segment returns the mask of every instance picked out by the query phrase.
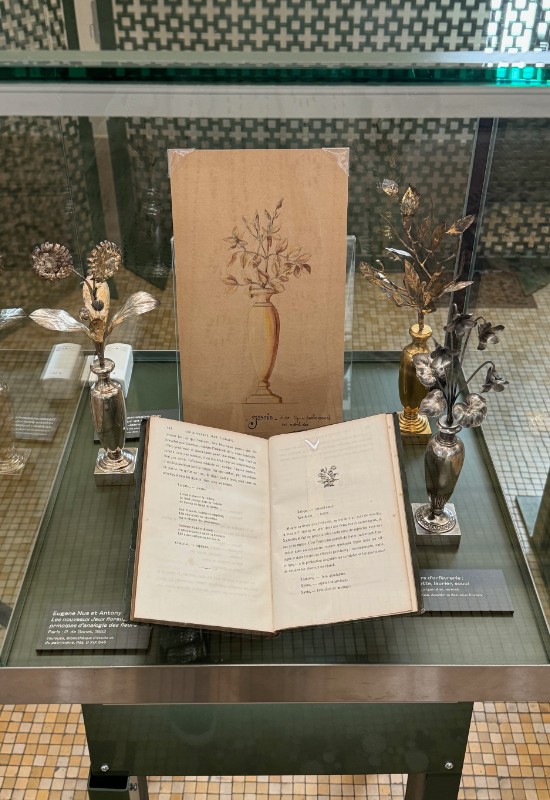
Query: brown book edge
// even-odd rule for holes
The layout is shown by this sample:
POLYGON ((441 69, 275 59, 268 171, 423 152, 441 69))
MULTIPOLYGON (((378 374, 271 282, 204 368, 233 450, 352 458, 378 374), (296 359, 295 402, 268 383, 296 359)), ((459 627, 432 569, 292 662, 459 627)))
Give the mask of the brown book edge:
POLYGON ((136 483, 132 535, 129 558, 127 587, 130 587, 128 608, 130 621, 145 621, 134 619, 134 598, 137 575, 137 568, 139 556, 141 525, 147 459, 149 432, 149 419, 144 419, 141 424, 141 431, 136 468, 136 483))
POLYGON ((420 576, 415 536, 415 526, 409 494, 407 478, 404 460, 404 448, 399 426, 399 418, 397 412, 392 413, 392 414, 399 466, 399 470, 402 488, 409 543, 409 548, 414 579, 414 586, 416 595, 418 610, 407 613, 399 616, 416 616, 424 613, 423 598, 421 591, 420 576))

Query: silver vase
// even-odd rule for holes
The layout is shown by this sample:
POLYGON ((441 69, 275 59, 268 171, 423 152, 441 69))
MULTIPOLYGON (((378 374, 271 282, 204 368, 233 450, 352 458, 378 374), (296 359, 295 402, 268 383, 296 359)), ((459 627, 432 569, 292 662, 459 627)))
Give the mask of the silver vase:
POLYGON ((436 534, 448 533, 456 526, 456 518, 453 512, 446 504, 454 490, 464 462, 464 445, 462 441, 457 435, 461 430, 461 426, 455 424, 448 425, 445 416, 437 421, 438 431, 430 440, 425 451, 425 478, 427 491, 430 502, 418 507, 415 512, 415 519, 424 530, 436 534))
POLYGON ((0 475, 18 475, 23 469, 28 459, 30 450, 26 449, 20 450, 16 450, 15 443, 15 419, 12 402, 8 386, 5 382, 0 381, 0 475))
POLYGON ((115 366, 112 360, 106 358, 102 367, 98 359, 93 362, 91 368, 97 379, 90 392, 92 418, 102 446, 98 455, 95 472, 97 483, 104 483, 120 482, 116 476, 132 474, 135 466, 135 449, 124 449, 126 429, 126 412, 124 396, 121 384, 109 376, 115 366), (116 479, 109 481, 109 476, 116 479))

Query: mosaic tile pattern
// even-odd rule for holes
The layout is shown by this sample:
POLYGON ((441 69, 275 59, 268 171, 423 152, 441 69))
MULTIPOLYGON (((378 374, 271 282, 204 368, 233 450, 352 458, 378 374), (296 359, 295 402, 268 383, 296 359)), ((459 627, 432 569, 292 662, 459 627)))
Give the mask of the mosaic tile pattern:
POLYGON ((538 3, 510 3, 505 0, 494 0, 491 4, 491 17, 486 29, 486 40, 484 49, 488 51, 499 51, 518 52, 530 50, 547 50, 550 43, 550 7, 546 2, 538 3))
POLYGON ((90 124, 88 118, 62 117, 59 121, 63 142, 64 170, 68 190, 66 203, 64 211, 67 218, 67 223, 72 227, 71 238, 74 242, 74 254, 75 262, 84 264, 88 253, 96 243, 104 238, 104 231, 102 226, 94 232, 93 217, 102 216, 102 210, 97 207, 99 203, 98 187, 93 187, 87 182, 96 177, 93 161, 95 157, 93 150, 93 140, 90 124))
POLYGON ((124 142, 112 142, 112 146, 128 151, 130 168, 130 186, 119 187, 119 215, 127 223, 123 228, 123 247, 134 262, 154 259, 153 240, 143 241, 136 247, 136 231, 143 233, 147 226, 148 195, 153 187, 158 199, 161 224, 161 249, 165 262, 169 257, 169 242, 172 234, 169 180, 166 167, 166 150, 172 148, 228 149, 233 148, 307 148, 345 146, 350 147, 348 233, 355 235, 362 253, 378 255, 387 243, 385 227, 379 216, 379 203, 385 196, 374 188, 379 181, 387 177, 417 186, 424 196, 436 201, 438 218, 456 219, 461 216, 475 131, 475 120, 441 119, 410 120, 265 119, 156 119, 132 118, 124 121, 124 142))
MULTIPOLYGON (((488 187, 485 213, 480 238, 480 255, 532 256, 548 254, 550 245, 550 227, 547 211, 547 193, 550 180, 550 163, 540 155, 550 146, 550 119, 527 120, 501 119, 499 123, 491 171, 491 179, 488 187)), ((546 13, 550 16, 550 5, 546 13)))
POLYGON ((0 145, 3 167, 0 177, 0 255, 2 290, 3 297, 9 297, 11 305, 19 305, 30 311, 32 306, 55 306, 67 291, 65 284, 51 285, 43 281, 34 280, 30 268, 29 256, 34 246, 43 241, 59 241, 69 247, 78 264, 80 251, 88 252, 94 242, 92 219, 92 204, 98 201, 89 190, 85 177, 91 166, 87 161, 81 126, 85 123, 75 118, 47 118, 10 117, 0 120, 0 145))
MULTIPOLYGON (((86 785, 89 767, 84 728, 79 706, 73 705, 0 706, 0 800, 87 800, 86 785)), ((458 800, 547 800, 550 796, 550 703, 501 703, 475 704, 458 800)), ((224 800, 265 800, 269 797, 293 800, 348 798, 396 799, 404 797, 406 775, 333 775, 329 776, 163 776, 147 778, 151 800, 224 800)))
POLYGON ((143 0, 140 4, 129 0, 114 0, 113 5, 116 47, 123 50, 145 49, 241 51, 264 50, 312 51, 383 50, 480 49, 484 43, 483 31, 489 19, 489 3, 470 0, 439 0, 438 4, 425 0, 415 0, 405 6, 398 0, 388 0, 382 6, 376 1, 336 0, 286 0, 282 3, 277 0, 242 0, 238 4, 227 0, 206 3, 199 0, 187 0, 183 4, 174 0, 143 0))
POLYGON ((39 49, 43 50, 66 49, 67 45, 63 13, 62 0, 49 0, 45 3, 40 0, 0 0, 0 49, 39 49))

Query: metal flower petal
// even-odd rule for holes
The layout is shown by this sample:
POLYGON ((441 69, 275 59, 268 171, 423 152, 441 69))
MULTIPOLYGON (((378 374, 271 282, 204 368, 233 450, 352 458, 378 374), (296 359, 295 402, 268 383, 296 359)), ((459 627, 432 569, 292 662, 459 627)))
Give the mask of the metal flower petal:
POLYGON ((378 186, 386 194, 391 197, 397 196, 399 192, 398 184, 394 181, 389 179, 385 179, 379 183, 378 186))
POLYGON ((108 329, 109 334, 115 327, 127 319, 147 312, 156 308, 159 304, 159 300, 146 292, 140 291, 129 296, 123 305, 113 317, 108 329))
POLYGON ((433 387, 437 381, 437 377, 431 365, 431 357, 427 354, 417 354, 413 356, 413 362, 415 366, 416 375, 421 384, 428 387, 433 387))
POLYGON ((61 280, 69 276, 73 271, 73 260, 68 248, 63 245, 56 243, 45 242, 35 247, 31 255, 31 261, 33 268, 39 277, 51 281, 61 280))
POLYGON ((504 330, 504 326, 500 325, 492 326, 490 322, 485 322, 480 324, 479 324, 477 329, 479 341, 477 348, 479 350, 485 350, 488 344, 495 344, 499 342, 499 338, 498 334, 504 330))
POLYGON ((105 281, 98 284, 91 293, 88 281, 84 281, 82 288, 82 293, 83 299, 88 315, 88 319, 101 319, 106 323, 109 314, 110 304, 110 293, 108 285, 105 281))
POLYGON ((445 377, 447 367, 451 365, 455 351, 450 350, 449 348, 438 345, 434 351, 430 353, 431 361, 431 366, 437 376, 441 378, 445 377))
POLYGON ((419 408, 419 412, 429 417, 440 417, 446 410, 447 404, 442 391, 438 389, 431 390, 422 401, 419 408))
POLYGON ((405 217, 413 216, 420 204, 420 196, 416 189, 413 186, 409 185, 402 198, 400 204, 400 208, 401 214, 405 217))
POLYGON ((26 317, 26 315, 22 308, 8 308, 0 311, 0 329, 4 328, 13 322, 26 317))
POLYGON ((508 381, 499 376, 494 365, 491 365, 488 370, 486 376, 485 381, 482 387, 482 392, 487 392, 493 390, 493 391, 502 392, 509 383, 508 381))
POLYGON ((78 321, 65 311, 61 309, 51 309, 41 308, 33 312, 29 315, 32 320, 40 326, 49 330, 68 332, 82 332, 89 336, 88 328, 82 323, 78 321))
POLYGON ((456 336, 461 337, 465 335, 469 329, 473 328, 475 324, 473 314, 463 313, 459 313, 456 304, 453 304, 453 316, 450 323, 443 327, 446 332, 454 332, 456 336))
POLYGON ((453 407, 452 411, 454 420, 460 425, 467 428, 480 426, 486 417, 487 411, 487 404, 484 398, 477 393, 468 394, 464 402, 456 403, 453 407))
POLYGON ((87 260, 88 272, 88 276, 93 278, 98 282, 104 281, 111 277, 122 265, 122 254, 120 248, 114 243, 106 240, 101 242, 92 249, 87 260))

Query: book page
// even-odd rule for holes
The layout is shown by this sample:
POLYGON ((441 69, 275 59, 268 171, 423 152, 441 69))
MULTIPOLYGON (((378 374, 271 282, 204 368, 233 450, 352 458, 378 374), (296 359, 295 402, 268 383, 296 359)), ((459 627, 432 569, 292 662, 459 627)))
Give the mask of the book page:
POLYGON ((379 415, 312 431, 273 437, 270 442, 272 557, 272 570, 275 629, 281 629, 417 611, 416 594, 392 419, 390 415, 379 415))
POLYGON ((142 495, 141 520, 135 571, 132 617, 136 619, 202 626, 236 628, 254 631, 272 631, 271 582, 269 559, 269 492, 267 442, 250 436, 154 417, 149 422, 145 483, 142 495))

